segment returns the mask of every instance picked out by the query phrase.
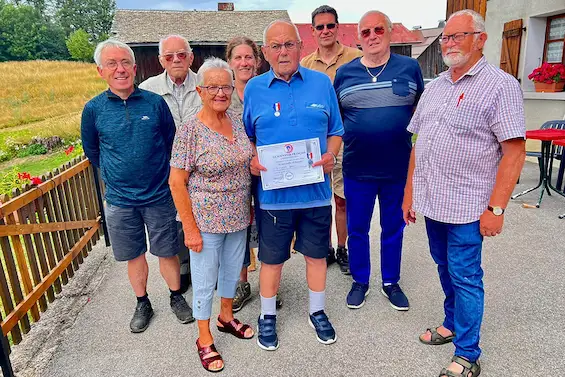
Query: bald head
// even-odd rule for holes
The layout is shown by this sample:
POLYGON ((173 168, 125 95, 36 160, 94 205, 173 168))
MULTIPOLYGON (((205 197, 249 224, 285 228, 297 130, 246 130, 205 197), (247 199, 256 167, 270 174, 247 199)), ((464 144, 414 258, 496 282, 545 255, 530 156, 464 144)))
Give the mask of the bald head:
MULTIPOLYGON (((288 21, 282 20, 276 20, 272 22, 264 29, 263 36, 263 42, 265 46, 268 42, 267 43, 268 34, 271 30, 272 29, 278 30, 280 27, 285 28, 289 27, 293 29, 294 31, 295 39, 299 41, 300 41, 300 36, 297 27, 292 23, 288 21)), ((275 32, 277 31, 272 31, 275 32)))
POLYGON ((373 18, 373 17, 377 16, 377 18, 382 18, 385 22, 389 31, 390 32, 391 32, 393 27, 392 23, 390 19, 385 13, 375 10, 370 10, 363 15, 358 23, 358 32, 360 35, 361 29, 361 25, 365 20, 365 19, 369 17, 373 18))
POLYGON ((287 21, 281 20, 273 22, 267 26, 264 32, 264 45, 262 49, 263 54, 277 76, 286 81, 290 81, 291 76, 298 70, 300 55, 302 46, 298 31, 295 25, 287 21))

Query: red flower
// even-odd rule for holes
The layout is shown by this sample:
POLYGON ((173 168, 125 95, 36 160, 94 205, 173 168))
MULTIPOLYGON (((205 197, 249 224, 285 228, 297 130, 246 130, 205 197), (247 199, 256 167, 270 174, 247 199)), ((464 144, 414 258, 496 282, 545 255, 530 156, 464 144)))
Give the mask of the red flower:
POLYGON ((74 150, 74 146, 72 145, 68 147, 65 151, 66 155, 67 155, 71 154, 74 150))
POLYGON ((565 79, 565 65, 559 63, 555 64, 543 63, 543 65, 533 70, 531 74, 527 76, 531 80, 535 82, 541 82, 550 84, 554 82, 558 82, 565 79))
POLYGON ((31 179, 31 183, 34 185, 38 185, 42 183, 42 181, 40 177, 32 177, 31 179))
POLYGON ((18 173, 18 179, 26 179, 30 180, 31 179, 31 175, 29 173, 25 172, 21 173, 18 173))

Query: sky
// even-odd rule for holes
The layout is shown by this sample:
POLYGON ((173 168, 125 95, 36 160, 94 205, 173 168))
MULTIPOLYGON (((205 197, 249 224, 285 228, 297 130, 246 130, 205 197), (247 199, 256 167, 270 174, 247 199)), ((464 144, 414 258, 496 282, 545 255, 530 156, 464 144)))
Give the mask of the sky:
MULTIPOLYGON (((379 10, 385 13, 390 17, 392 22, 400 22, 410 29, 415 26, 426 28, 437 27, 438 21, 445 18, 447 0, 389 0, 377 5, 375 1, 357 0, 326 0, 325 4, 332 6, 337 10, 340 23, 356 23, 367 10, 379 10)), ((294 23, 311 23, 311 12, 319 6, 324 4, 323 0, 231 0, 235 5, 235 10, 253 10, 286 9, 294 23)), ((218 1, 202 0, 117 0, 117 7, 125 9, 152 9, 175 10, 217 10, 218 1)))

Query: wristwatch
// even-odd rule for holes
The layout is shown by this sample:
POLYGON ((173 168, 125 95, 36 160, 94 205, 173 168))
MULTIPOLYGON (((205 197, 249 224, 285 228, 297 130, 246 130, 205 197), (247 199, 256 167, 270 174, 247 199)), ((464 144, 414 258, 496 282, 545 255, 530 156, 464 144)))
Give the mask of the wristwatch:
POLYGON ((329 151, 328 152, 333 156, 333 160, 334 166, 337 162, 337 158, 335 154, 333 152, 329 151))
POLYGON ((494 207, 489 205, 488 208, 489 211, 494 212, 492 213, 496 216, 500 216, 505 213, 505 209, 498 206, 494 206, 494 207))

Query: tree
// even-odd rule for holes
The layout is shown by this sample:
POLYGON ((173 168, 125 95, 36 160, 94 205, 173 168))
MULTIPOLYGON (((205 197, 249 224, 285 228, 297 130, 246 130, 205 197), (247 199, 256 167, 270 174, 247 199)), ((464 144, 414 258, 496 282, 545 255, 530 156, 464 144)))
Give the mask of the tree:
POLYGON ((90 41, 90 37, 87 32, 82 29, 78 29, 77 31, 72 32, 66 42, 67 49, 73 59, 89 62, 93 61, 93 55, 95 48, 94 44, 90 41))
POLYGON ((55 60, 68 58, 68 53, 64 41, 64 37, 63 30, 42 16, 40 12, 32 6, 26 5, 17 5, 0 3, 0 61, 15 60, 51 59, 55 60))
POLYGON ((98 42, 108 38, 111 28, 116 7, 115 0, 83 0, 79 1, 73 0, 55 0, 56 16, 60 24, 65 31, 66 35, 70 35, 73 32, 82 29, 91 36, 94 42, 98 42))

